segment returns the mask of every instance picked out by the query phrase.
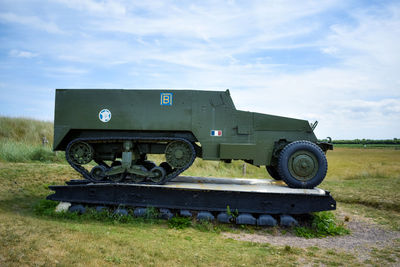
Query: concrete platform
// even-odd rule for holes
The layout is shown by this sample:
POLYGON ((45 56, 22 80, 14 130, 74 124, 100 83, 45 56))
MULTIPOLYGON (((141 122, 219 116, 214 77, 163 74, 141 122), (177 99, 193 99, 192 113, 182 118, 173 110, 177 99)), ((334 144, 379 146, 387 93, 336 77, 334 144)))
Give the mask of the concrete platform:
POLYGON ((248 192, 268 193, 291 194, 298 194, 321 195, 327 194, 324 190, 318 188, 310 189, 298 189, 290 188, 283 182, 270 179, 227 178, 200 177, 188 176, 180 176, 162 186, 164 187, 177 188, 197 189, 210 190, 225 191, 248 192))

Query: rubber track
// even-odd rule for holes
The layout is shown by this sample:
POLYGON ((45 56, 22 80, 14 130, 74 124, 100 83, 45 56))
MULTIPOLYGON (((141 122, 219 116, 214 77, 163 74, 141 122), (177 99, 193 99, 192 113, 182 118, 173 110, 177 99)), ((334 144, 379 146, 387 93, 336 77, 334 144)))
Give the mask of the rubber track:
POLYGON ((193 163, 196 157, 196 153, 193 145, 187 139, 181 138, 167 137, 163 138, 159 138, 145 137, 147 138, 139 137, 122 137, 118 138, 78 138, 71 141, 67 146, 65 151, 66 159, 73 169, 80 173, 84 178, 92 182, 97 183, 114 183, 110 180, 102 181, 97 181, 92 178, 90 174, 85 168, 80 165, 74 164, 70 158, 68 152, 70 148, 74 143, 79 142, 86 142, 90 144, 90 142, 101 142, 108 143, 124 141, 153 141, 162 142, 181 141, 187 143, 191 149, 192 153, 192 157, 189 163, 184 167, 179 169, 175 169, 169 174, 164 177, 164 179, 157 183, 149 182, 142 182, 138 183, 130 182, 126 182, 124 183, 137 184, 164 184, 169 181, 173 179, 190 167, 193 163))

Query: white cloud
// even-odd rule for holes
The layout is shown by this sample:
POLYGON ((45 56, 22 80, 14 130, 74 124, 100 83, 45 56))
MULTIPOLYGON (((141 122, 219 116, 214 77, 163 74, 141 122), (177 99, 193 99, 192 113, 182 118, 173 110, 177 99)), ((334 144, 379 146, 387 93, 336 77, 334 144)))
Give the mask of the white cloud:
POLYGON ((332 46, 330 47, 325 47, 321 48, 321 51, 324 53, 333 55, 337 53, 338 52, 338 48, 336 47, 332 47, 332 46))
POLYGON ((263 45, 267 41, 305 32, 307 28, 300 20, 309 16, 325 10, 335 3, 331 1, 309 1, 305 3, 294 1, 285 1, 277 3, 269 3, 254 1, 244 5, 240 4, 219 2, 211 2, 207 1, 178 6, 175 2, 167 1, 165 3, 147 6, 143 6, 130 3, 127 8, 132 12, 121 16, 112 16, 93 20, 94 29, 112 32, 122 32, 142 36, 161 35, 167 37, 174 37, 181 40, 185 38, 196 38, 211 42, 227 38, 231 41, 238 42, 232 38, 245 38, 248 40, 242 40, 245 47, 252 45, 263 45), (295 21, 300 24, 293 23, 295 21))
POLYGON ((56 24, 52 22, 44 21, 38 17, 36 16, 31 16, 19 15, 12 13, 0 13, 0 21, 6 21, 4 22, 12 23, 21 24, 25 26, 35 28, 41 30, 43 30, 50 33, 58 33, 56 34, 62 33, 62 29, 61 31, 56 24))
POLYGON ((36 53, 31 52, 27 51, 23 51, 14 49, 9 52, 9 55, 13 57, 26 58, 31 58, 36 57, 39 55, 36 53))
POLYGON ((86 69, 78 68, 69 66, 66 66, 62 67, 56 67, 48 68, 44 69, 48 72, 53 73, 58 73, 70 75, 80 75, 88 73, 88 70, 86 69))
MULTIPOLYGON (((0 20, 24 25, 52 33, 62 32, 57 25, 63 25, 70 34, 59 36, 58 40, 41 40, 41 36, 37 37, 36 42, 10 46, 21 48, 9 53, 13 57, 47 57, 54 62, 41 68, 50 76, 79 75, 81 79, 75 79, 73 85, 80 87, 126 87, 221 89, 229 88, 238 108, 247 110, 321 121, 316 131, 323 137, 327 135, 350 138, 393 137, 400 132, 399 100, 400 96, 400 4, 360 5, 354 8, 354 3, 337 1, 273 1, 223 2, 205 1, 185 3, 170 1, 130 1, 58 0, 54 6, 63 9, 54 15, 25 14, 14 11, 0 14, 0 20), (76 14, 76 22, 69 17, 76 14)), ((58 81, 63 84, 70 83, 71 79, 58 81)))
POLYGON ((57 0, 58 2, 63 4, 71 8, 76 9, 81 11, 85 11, 93 14, 106 15, 113 15, 118 16, 125 15, 126 9, 124 5, 115 0, 93 1, 95 0, 57 0))

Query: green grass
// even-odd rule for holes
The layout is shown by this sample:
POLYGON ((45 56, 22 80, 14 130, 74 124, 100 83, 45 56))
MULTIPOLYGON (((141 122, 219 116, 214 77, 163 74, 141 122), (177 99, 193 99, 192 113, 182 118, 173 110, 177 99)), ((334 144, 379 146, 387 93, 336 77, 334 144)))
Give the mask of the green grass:
POLYGON ((47 162, 64 162, 64 153, 57 153, 53 152, 51 147, 53 140, 53 124, 50 122, 46 122, 22 118, 14 118, 0 117, 0 161, 7 162, 30 162, 34 161, 47 162), (42 140, 44 136, 49 142, 43 145, 42 140))
POLYGON ((28 162, 37 161, 50 163, 52 162, 56 162, 60 163, 65 161, 63 152, 53 152, 49 146, 35 145, 5 140, 0 140, 0 161, 9 162, 28 162))
POLYGON ((168 221, 168 224, 170 228, 183 229, 191 226, 192 224, 192 222, 190 218, 184 217, 176 216, 172 218, 168 221))
POLYGON ((38 145, 42 143, 42 138, 45 136, 51 145, 53 141, 53 122, 47 122, 41 121, 25 118, 17 118, 1 117, 0 115, 0 140, 5 140, 14 142, 34 145, 38 145))
MULTIPOLYGON (((40 203, 50 192, 46 186, 53 184, 61 184, 70 179, 76 179, 80 176, 66 164, 42 163, 38 162, 20 163, 0 162, 0 265, 106 265, 159 265, 163 266, 178 265, 217 265, 224 266, 249 265, 262 266, 269 265, 288 266, 304 262, 317 265, 349 265, 356 266, 361 264, 354 255, 333 250, 319 249, 315 251, 310 248, 280 247, 249 242, 244 242, 223 238, 220 233, 226 231, 267 234, 269 229, 264 230, 250 227, 224 228, 213 223, 194 224, 188 227, 173 227, 164 221, 152 220, 130 220, 123 222, 110 218, 105 214, 89 213, 83 216, 70 214, 55 216, 50 214, 38 215, 38 209, 43 211, 53 207, 51 202, 45 202, 34 210, 35 203, 40 203), (69 218, 65 216, 77 216, 69 218)), ((338 149, 327 154, 330 165, 328 176, 321 187, 330 189, 332 194, 339 200, 338 207, 358 216, 368 216, 386 226, 395 228, 399 221, 399 212, 391 207, 396 207, 400 201, 397 196, 399 175, 399 151, 389 150, 372 150, 338 149), (341 199, 355 199, 354 203, 343 203, 341 199), (379 209, 373 207, 368 201, 377 205, 384 203, 379 209)), ((396 252, 394 248, 378 249, 370 261, 375 265, 390 264, 396 252)), ((174 224, 185 224, 188 220, 174 224)), ((241 168, 236 171, 241 175, 241 168)), ((267 178, 266 171, 261 170, 267 178)))
MULTIPOLYGON (((379 249, 373 249, 370 260, 361 263, 351 252, 313 247, 302 249, 290 246, 277 247, 266 244, 239 241, 224 238, 220 232, 271 234, 281 230, 274 228, 267 228, 224 226, 209 222, 197 223, 187 219, 175 219, 168 222, 152 219, 154 212, 146 219, 112 217, 109 212, 97 213, 91 211, 85 215, 66 213, 55 215, 53 211, 54 203, 42 200, 51 192, 46 187, 81 177, 63 160, 64 154, 53 155, 50 148, 41 149, 41 137, 43 133, 51 143, 52 124, 20 119, 0 118, 0 266, 40 265, 83 266, 147 265, 166 266, 263 266, 267 265, 286 266, 306 265, 357 266, 368 264, 376 266, 395 265, 400 256, 398 240, 395 246, 379 249)), ((353 217, 367 217, 385 227, 400 232, 400 200, 398 196, 400 189, 400 150, 390 149, 378 149, 350 148, 337 146, 327 154, 329 164, 328 175, 320 187, 329 190, 338 202, 338 210, 348 213, 351 221, 353 217)), ((235 160, 232 164, 204 161, 198 158, 194 165, 184 173, 185 175, 231 177, 268 178, 265 168, 259 168, 246 164, 247 173, 243 175, 243 162, 235 160)), ((312 227, 312 221, 303 236, 309 235, 313 236, 340 231, 331 226, 331 214, 325 218, 320 218, 323 224, 312 227)))
POLYGON ((396 239, 394 246, 390 248, 387 247, 382 249, 378 249, 374 248, 372 251, 371 255, 373 260, 367 260, 366 263, 372 265, 374 265, 374 260, 378 262, 387 263, 394 266, 394 265, 398 264, 398 260, 396 260, 400 258, 400 239, 396 239))
POLYGON ((307 226, 295 227, 294 230, 297 236, 302 237, 309 238, 322 237, 342 235, 350 234, 350 231, 344 227, 343 223, 338 223, 333 213, 325 211, 312 214, 313 218, 311 222, 311 225, 307 226))
POLYGON ((329 165, 328 170, 328 174, 320 187, 330 191, 333 196, 346 210, 372 218, 377 222, 396 230, 400 230, 400 198, 398 197, 400 190, 400 150, 374 149, 360 149, 338 148, 327 153, 327 156, 329 165))
POLYGON ((334 144, 334 148, 355 148, 372 149, 400 149, 400 144, 360 144, 334 144))

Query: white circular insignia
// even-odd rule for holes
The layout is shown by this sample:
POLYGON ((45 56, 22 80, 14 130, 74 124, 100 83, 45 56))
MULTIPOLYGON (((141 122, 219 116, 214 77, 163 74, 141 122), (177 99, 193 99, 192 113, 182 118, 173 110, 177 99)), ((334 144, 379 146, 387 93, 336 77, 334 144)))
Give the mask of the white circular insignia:
POLYGON ((111 112, 107 109, 102 109, 99 113, 99 119, 103 122, 107 122, 111 120, 111 112))

